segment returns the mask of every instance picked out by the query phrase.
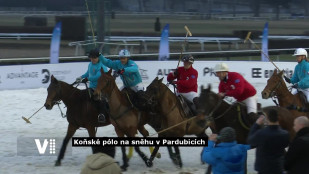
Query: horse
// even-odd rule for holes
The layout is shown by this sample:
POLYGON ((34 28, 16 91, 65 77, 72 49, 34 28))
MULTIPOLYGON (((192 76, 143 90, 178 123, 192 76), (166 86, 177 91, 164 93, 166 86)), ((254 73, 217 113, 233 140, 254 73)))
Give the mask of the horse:
POLYGON ((105 123, 99 123, 97 117, 99 113, 98 109, 96 107, 90 100, 87 93, 87 90, 81 90, 70 85, 62 81, 58 81, 52 74, 51 79, 51 83, 47 89, 48 93, 45 104, 44 105, 47 110, 51 110, 56 103, 61 100, 63 101, 67 108, 67 113, 66 111, 67 119, 68 123, 69 123, 66 135, 64 139, 57 159, 54 166, 60 166, 66 150, 67 145, 70 140, 75 133, 77 129, 81 127, 87 129, 89 137, 95 137, 96 133, 95 128, 97 127, 106 126, 110 124, 110 120, 108 118, 105 123))
POLYGON ((275 68, 273 75, 267 80, 267 84, 264 89, 261 93, 263 99, 267 99, 271 97, 277 97, 279 104, 279 106, 287 108, 295 108, 289 111, 293 114, 294 118, 305 115, 309 116, 309 113, 300 108, 304 108, 303 102, 301 100, 299 93, 295 95, 292 94, 288 89, 282 77, 283 75, 283 71, 282 71, 278 73, 276 69, 275 68))
MULTIPOLYGON (((118 88, 115 81, 114 77, 111 75, 112 69, 109 70, 108 73, 104 73, 101 67, 101 76, 99 77, 96 89, 94 91, 94 99, 101 99, 102 94, 107 98, 110 110, 110 119, 111 123, 115 128, 116 133, 118 137, 124 137, 125 135, 129 137, 135 137, 135 134, 137 134, 137 129, 144 137, 149 135, 148 131, 144 127, 146 118, 144 112, 141 112, 136 108, 133 105, 126 94, 121 92, 118 88)), ((126 151, 124 146, 122 146, 122 155, 124 164, 120 167, 125 171, 128 166, 128 162, 127 157, 125 151, 126 151)), ((149 168, 151 166, 147 163, 148 159, 146 155, 141 151, 138 146, 134 146, 135 150, 144 161, 149 168)))
MULTIPOLYGON (((198 126, 193 117, 189 118, 185 115, 180 102, 178 98, 166 85, 162 83, 163 78, 159 79, 157 76, 147 88, 145 92, 152 104, 156 112, 155 119, 158 121, 153 121, 149 124, 158 132, 158 137, 182 137, 185 135, 191 135, 193 134, 199 137, 204 137, 208 138, 205 132, 206 127, 198 126)), ((172 148, 168 146, 168 150, 173 162, 178 166, 182 168, 182 163, 178 146, 174 146, 175 153, 172 152, 172 148)), ((149 163, 152 164, 154 156, 159 149, 159 146, 156 146, 149 160, 149 163)))
MULTIPOLYGON (((208 124, 213 132, 216 133, 225 127, 231 127, 235 129, 237 137, 237 142, 243 144, 247 144, 247 139, 251 124, 252 126, 258 117, 258 113, 251 119, 247 119, 246 111, 246 107, 242 104, 230 104, 220 97, 215 93, 211 91, 211 84, 205 90, 202 85, 201 92, 199 98, 198 115, 199 119, 206 117, 208 124)), ((281 127, 289 132, 291 141, 295 135, 295 131, 293 129, 293 117, 290 111, 285 108, 274 106, 263 107, 262 110, 264 113, 268 113, 270 109, 275 109, 278 113, 278 120, 281 127)))

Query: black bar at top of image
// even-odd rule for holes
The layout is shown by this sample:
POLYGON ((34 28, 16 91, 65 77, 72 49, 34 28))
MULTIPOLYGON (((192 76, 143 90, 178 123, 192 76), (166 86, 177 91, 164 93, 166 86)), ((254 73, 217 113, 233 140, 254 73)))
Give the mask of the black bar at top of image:
POLYGON ((73 137, 72 140, 72 146, 176 146, 206 146, 208 141, 207 138, 203 137, 199 138, 200 137, 181 137, 177 138, 173 137, 161 137, 157 138, 147 137, 124 137, 126 138, 120 137, 96 137, 92 138, 86 137, 73 137))

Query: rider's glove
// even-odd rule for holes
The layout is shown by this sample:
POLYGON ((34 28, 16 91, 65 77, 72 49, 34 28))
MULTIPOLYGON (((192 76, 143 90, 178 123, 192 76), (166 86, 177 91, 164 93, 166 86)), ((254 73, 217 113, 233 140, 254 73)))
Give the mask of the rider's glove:
POLYGON ((81 79, 83 80, 80 82, 85 83, 88 81, 88 78, 83 78, 85 79, 81 79))
POLYGON ((172 80, 168 82, 173 85, 177 85, 177 81, 175 81, 172 80))
POLYGON ((121 75, 125 72, 125 69, 121 69, 116 72, 121 75))
POLYGON ((178 76, 179 72, 178 71, 178 67, 174 72, 173 74, 175 77, 178 76))
POLYGON ((292 85, 292 88, 298 88, 298 83, 296 83, 292 85))
POLYGON ((290 78, 289 78, 285 76, 284 77, 284 78, 287 83, 291 83, 291 82, 290 78))

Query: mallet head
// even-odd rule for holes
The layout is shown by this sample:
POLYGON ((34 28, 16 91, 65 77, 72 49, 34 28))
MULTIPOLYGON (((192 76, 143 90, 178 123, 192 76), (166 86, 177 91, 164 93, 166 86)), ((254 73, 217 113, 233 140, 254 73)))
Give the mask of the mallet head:
POLYGON ((251 32, 248 32, 248 33, 244 41, 245 44, 246 42, 246 41, 250 39, 251 32))
POLYGON ((187 26, 184 26, 185 30, 186 30, 188 35, 189 35, 191 38, 192 34, 187 26))
POLYGON ((30 120, 22 116, 22 120, 23 118, 26 122, 31 124, 30 120))

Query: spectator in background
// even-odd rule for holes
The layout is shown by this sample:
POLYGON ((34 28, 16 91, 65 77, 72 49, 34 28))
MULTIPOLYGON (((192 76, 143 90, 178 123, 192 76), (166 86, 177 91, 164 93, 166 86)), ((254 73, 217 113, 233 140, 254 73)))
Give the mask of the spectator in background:
POLYGON ((82 174, 120 174, 121 170, 119 166, 115 160, 113 159, 115 155, 115 147, 113 146, 94 146, 92 147, 93 151, 93 154, 87 157, 87 158, 82 168, 81 173, 82 174))
POLYGON ((258 171, 258 174, 282 174, 283 172, 284 157, 285 149, 289 143, 289 136, 288 132, 282 129, 279 125, 278 119, 278 115, 277 111, 272 109, 268 113, 266 117, 267 125, 269 125, 262 129, 263 124, 266 116, 262 115, 257 119, 255 124, 251 128, 248 138, 248 142, 252 147, 256 147, 256 153, 255 170, 258 171))
POLYGON ((212 165, 213 169, 213 174, 227 174, 231 173, 236 174, 245 174, 245 162, 247 155, 247 151, 251 147, 248 145, 237 144, 236 139, 236 133, 234 129, 230 127, 224 127, 220 132, 218 137, 216 133, 209 136, 208 147, 204 147, 202 154, 202 161, 212 165), (216 144, 219 140, 219 142, 216 146, 216 144))
POLYGON ((294 121, 294 129, 296 133, 296 135, 294 139, 291 143, 289 147, 288 151, 285 157, 285 162, 284 167, 288 172, 288 174, 309 174, 309 121, 307 117, 303 116, 299 117, 297 117, 294 121))

